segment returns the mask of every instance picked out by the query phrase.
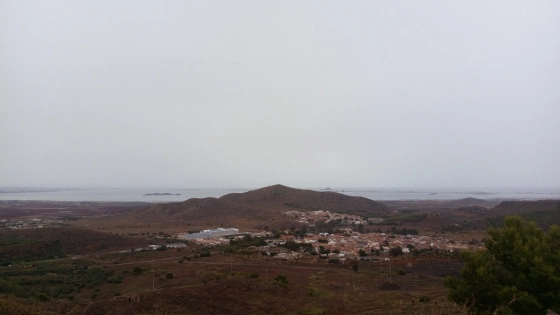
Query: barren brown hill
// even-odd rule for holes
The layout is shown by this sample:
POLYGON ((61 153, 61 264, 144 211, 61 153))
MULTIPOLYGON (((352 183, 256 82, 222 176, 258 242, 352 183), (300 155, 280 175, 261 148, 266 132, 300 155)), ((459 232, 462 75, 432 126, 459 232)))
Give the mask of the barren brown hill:
POLYGON ((556 224, 560 224, 560 200, 540 200, 538 201, 504 201, 497 206, 489 210, 488 214, 493 225, 498 227, 501 226, 502 220, 503 217, 511 215, 518 215, 527 220, 535 222, 539 226, 543 228, 547 228, 551 225, 556 224))
POLYGON ((174 222, 196 220, 204 220, 213 219, 217 217, 224 219, 238 216, 253 215, 257 213, 258 209, 252 208, 245 205, 239 204, 218 198, 194 198, 181 202, 155 204, 151 206, 134 210, 123 215, 136 221, 165 222, 174 222))
POLYGON ((239 225, 240 221, 261 221, 261 223, 253 222, 255 226, 270 221, 280 222, 287 219, 280 212, 287 210, 294 210, 307 211, 320 209, 343 213, 353 214, 372 217, 377 216, 385 216, 389 214, 386 206, 366 198, 349 196, 332 192, 320 192, 309 190, 296 189, 280 185, 275 185, 243 193, 233 193, 217 198, 193 198, 183 202, 156 204, 104 219, 109 220, 126 222, 132 224, 166 224, 183 225, 187 223, 193 226, 198 226, 202 222, 206 225, 211 226, 235 223, 239 225))
POLYGON ((491 207, 496 205, 500 202, 499 201, 493 200, 487 200, 470 197, 466 198, 454 200, 447 202, 447 205, 451 207, 491 207))
POLYGON ((367 216, 384 216, 389 214, 386 206, 378 202, 363 197, 349 196, 335 192, 325 191, 319 192, 311 190, 296 189, 280 185, 274 185, 243 193, 234 193, 223 196, 220 199, 229 201, 248 206, 254 207, 285 210, 287 208, 296 208, 302 210, 327 210, 336 212, 367 216))
POLYGON ((517 214, 537 212, 550 211, 560 211, 560 200, 540 200, 536 201, 504 201, 489 211, 490 215, 513 215, 517 214))

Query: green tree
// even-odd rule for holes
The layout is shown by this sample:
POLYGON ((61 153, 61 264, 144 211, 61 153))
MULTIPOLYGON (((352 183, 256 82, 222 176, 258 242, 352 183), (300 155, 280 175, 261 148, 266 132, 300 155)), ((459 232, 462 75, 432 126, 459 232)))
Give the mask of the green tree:
POLYGON ((358 224, 357 227, 358 232, 360 233, 364 233, 364 225, 362 224, 358 224))
POLYGON ((352 262, 352 268, 354 272, 357 272, 359 267, 358 264, 358 262, 355 258, 352 262))
POLYGON ((465 264, 459 277, 449 277, 444 280, 445 286, 449 288, 449 297, 452 301, 466 306, 472 314, 546 314, 547 309, 559 310, 560 304, 560 226, 552 226, 548 232, 544 232, 536 227, 534 223, 525 221, 518 216, 506 217, 504 227, 500 229, 489 229, 485 244, 488 250, 462 254, 465 264))
POLYGON ((289 250, 293 251, 297 251, 300 247, 300 244, 297 243, 293 241, 290 240, 286 242, 284 246, 289 250))
POLYGON ((396 256, 394 257, 401 255, 403 255, 403 252, 401 247, 394 247, 389 250, 390 257, 391 256, 396 256))

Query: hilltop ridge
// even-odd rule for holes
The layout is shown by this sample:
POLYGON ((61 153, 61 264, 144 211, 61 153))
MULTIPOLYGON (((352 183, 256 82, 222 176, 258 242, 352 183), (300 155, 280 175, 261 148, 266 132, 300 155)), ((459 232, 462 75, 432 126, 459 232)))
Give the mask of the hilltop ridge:
POLYGON ((326 210, 344 213, 368 216, 369 215, 387 215, 387 206, 367 198, 361 197, 350 196, 335 192, 329 191, 317 191, 305 189, 298 189, 278 184, 242 193, 234 193, 223 196, 219 199, 246 205, 255 206, 281 208, 287 207, 296 208, 303 210, 326 210))
POLYGON ((499 204, 490 210, 491 215, 513 215, 517 214, 538 212, 549 211, 560 211, 560 200, 547 200, 525 201, 521 201, 503 201, 499 204))
POLYGON ((278 184, 242 193, 231 193, 218 198, 192 198, 182 202, 166 203, 160 203, 130 211, 126 213, 114 216, 110 219, 116 222, 122 219, 128 222, 142 223, 177 224, 191 223, 195 225, 202 223, 224 224, 234 221, 239 224, 248 221, 277 222, 286 220, 281 211, 297 209, 301 211, 326 210, 371 217, 376 216, 385 216, 389 214, 388 207, 378 202, 366 198, 350 196, 334 192, 297 189, 278 184))

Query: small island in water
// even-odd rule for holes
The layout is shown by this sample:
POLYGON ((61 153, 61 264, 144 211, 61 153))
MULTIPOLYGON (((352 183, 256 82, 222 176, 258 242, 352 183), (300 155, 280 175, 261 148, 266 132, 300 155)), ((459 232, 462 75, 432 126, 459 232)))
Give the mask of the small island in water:
POLYGON ((148 193, 143 195, 144 196, 167 196, 176 195, 178 196, 182 194, 176 193, 178 194, 164 193, 148 193))

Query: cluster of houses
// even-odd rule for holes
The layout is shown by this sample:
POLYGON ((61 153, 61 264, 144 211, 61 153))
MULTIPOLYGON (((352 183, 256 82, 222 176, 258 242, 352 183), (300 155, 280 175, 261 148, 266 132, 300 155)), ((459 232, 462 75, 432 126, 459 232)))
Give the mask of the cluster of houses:
POLYGON ((382 218, 367 218, 367 219, 357 215, 344 214, 322 210, 310 211, 306 212, 294 210, 291 210, 282 212, 282 214, 287 216, 291 219, 299 223, 308 224, 313 224, 319 222, 327 223, 336 220, 340 220, 344 224, 366 225, 370 223, 374 224, 383 222, 385 220, 382 218))
POLYGON ((390 259, 387 256, 392 248, 400 248, 402 254, 409 254, 412 249, 446 250, 451 251, 481 248, 481 246, 470 245, 465 242, 457 242, 449 238, 414 235, 395 235, 383 233, 360 233, 348 228, 341 229, 339 233, 334 234, 324 233, 308 233, 301 238, 285 233, 278 239, 271 239, 272 234, 268 232, 250 233, 239 233, 239 229, 231 228, 227 229, 206 230, 192 234, 182 233, 175 235, 178 239, 191 241, 204 246, 213 246, 223 244, 229 244, 230 239, 250 234, 254 237, 266 237, 268 245, 255 249, 277 258, 290 259, 299 257, 304 253, 292 252, 283 247, 287 241, 293 241, 297 243, 306 243, 311 244, 312 252, 319 255, 326 255, 330 258, 335 258, 343 261, 347 258, 359 258, 361 253, 367 253, 367 257, 360 258, 364 260, 390 259), (385 256, 378 258, 369 255, 374 253, 385 256))
POLYGON ((314 250, 317 251, 322 246, 325 250, 338 251, 343 254, 357 257, 361 250, 368 254, 378 251, 381 254, 388 254, 391 248, 401 248, 403 254, 411 253, 411 249, 433 249, 453 251, 458 250, 466 250, 473 246, 465 243, 457 242, 447 238, 413 235, 389 235, 385 233, 360 233, 352 231, 349 229, 343 229, 341 233, 325 235, 313 235, 307 234, 305 238, 301 239, 295 239, 291 236, 282 236, 286 239, 291 239, 298 242, 312 243, 314 250))
POLYGON ((44 220, 37 218, 30 219, 18 219, 17 221, 13 221, 8 219, 0 219, 0 230, 19 229, 23 229, 38 228, 59 226, 63 224, 63 220, 54 219, 44 220))
POLYGON ((239 230, 236 228, 220 228, 216 229, 211 229, 203 230, 198 233, 191 233, 193 234, 185 233, 181 233, 177 234, 177 239, 188 240, 200 239, 217 238, 227 236, 235 235, 239 234, 239 230))
MULTIPOLYGON (((138 252, 139 251, 152 251, 157 250, 163 248, 163 245, 147 245, 149 246, 137 248, 118 251, 118 253, 138 252)), ((182 243, 174 243, 172 244, 167 244, 166 243, 165 248, 182 248, 187 246, 186 244, 182 243)))
POLYGON ((179 233, 174 236, 180 240, 187 240, 199 245, 208 246, 214 246, 224 244, 229 244, 229 239, 237 237, 241 237, 250 233, 240 233, 238 228, 219 228, 217 229, 213 229, 203 230, 197 233, 179 233))

